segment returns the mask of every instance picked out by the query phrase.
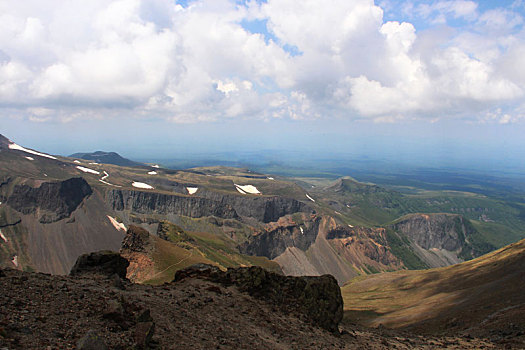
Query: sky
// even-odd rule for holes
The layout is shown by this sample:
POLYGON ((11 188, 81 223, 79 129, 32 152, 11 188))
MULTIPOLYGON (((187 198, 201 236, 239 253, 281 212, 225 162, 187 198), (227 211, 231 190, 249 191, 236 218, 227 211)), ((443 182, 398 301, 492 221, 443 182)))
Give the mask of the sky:
POLYGON ((348 154, 436 161, 454 157, 458 162, 469 159, 507 161, 516 166, 525 166, 525 32, 524 28, 525 0, 478 1, 460 0, 416 1, 372 0, 243 0, 122 0, 118 1, 0 0, 0 133, 25 146, 56 154, 103 149, 118 151, 131 158, 165 158, 209 152, 284 150, 313 154, 348 154))

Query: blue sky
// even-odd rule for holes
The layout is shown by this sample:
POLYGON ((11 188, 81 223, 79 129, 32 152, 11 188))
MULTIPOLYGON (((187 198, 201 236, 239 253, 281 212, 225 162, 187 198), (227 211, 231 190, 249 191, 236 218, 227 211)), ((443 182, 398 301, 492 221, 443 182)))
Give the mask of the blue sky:
POLYGON ((306 154, 348 154, 439 162, 448 157, 458 162, 471 159, 503 161, 520 168, 525 162, 525 65, 524 1, 490 1, 440 0, 436 1, 304 0, 233 1, 225 0, 166 1, 162 0, 80 1, 18 2, 0 1, 0 132, 21 144, 49 152, 62 154, 99 149, 119 151, 129 156, 167 158, 172 155, 226 151, 254 151, 273 150, 300 151, 306 154))

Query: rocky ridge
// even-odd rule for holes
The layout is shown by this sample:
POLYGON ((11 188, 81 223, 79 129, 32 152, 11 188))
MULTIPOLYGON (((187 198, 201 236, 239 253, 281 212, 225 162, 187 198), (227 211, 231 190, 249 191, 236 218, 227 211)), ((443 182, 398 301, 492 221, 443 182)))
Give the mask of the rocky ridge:
MULTIPOLYGON (((291 313, 276 302, 274 297, 252 296, 249 291, 241 291, 243 283, 258 280, 259 273, 252 274, 250 269, 230 273, 228 280, 236 280, 234 284, 213 281, 206 277, 192 276, 190 271, 179 273, 178 281, 155 287, 130 283, 110 270, 94 268, 93 261, 105 261, 104 254, 99 253, 97 259, 83 259, 87 264, 78 262, 75 276, 52 276, 47 274, 23 272, 11 269, 0 270, 0 306, 3 311, 0 315, 0 347, 11 349, 101 349, 270 349, 388 349, 394 347, 399 349, 468 348, 492 347, 491 343, 484 340, 452 337, 422 337, 385 330, 371 330, 353 326, 336 333, 317 327, 296 313, 291 313)), ((313 301, 324 294, 311 283, 309 290, 320 293, 307 296, 313 301)), ((244 285, 252 286, 256 292, 258 287, 250 282, 244 285)), ((111 255, 107 260, 113 260, 116 255, 111 255)), ((229 275, 223 272, 221 279, 229 275)))

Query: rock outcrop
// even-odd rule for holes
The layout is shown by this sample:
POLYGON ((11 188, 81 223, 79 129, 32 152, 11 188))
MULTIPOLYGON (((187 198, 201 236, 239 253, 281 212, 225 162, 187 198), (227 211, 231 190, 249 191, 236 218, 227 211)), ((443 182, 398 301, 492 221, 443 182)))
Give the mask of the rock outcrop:
POLYGON ((295 247, 305 252, 315 241, 318 234, 321 217, 317 217, 306 224, 299 225, 292 223, 261 232, 251 237, 251 240, 240 245, 239 249, 242 253, 257 256, 264 256, 273 259, 281 255, 287 248, 295 247))
POLYGON ((13 190, 12 194, 7 198, 7 204, 14 209, 24 214, 31 214, 37 212, 42 213, 39 221, 42 223, 51 223, 69 217, 74 210, 81 204, 84 199, 93 193, 92 189, 84 179, 79 177, 57 182, 45 182, 36 188, 26 185, 16 185, 13 190))
POLYGON ((128 250, 136 252, 142 252, 146 251, 147 247, 149 244, 149 232, 143 228, 135 225, 130 225, 127 231, 127 233, 123 240, 121 250, 128 250))
POLYGON ((164 194, 160 193, 129 190, 115 190, 108 191, 106 199, 111 208, 118 211, 129 210, 141 214, 168 214, 181 215, 196 218, 208 216, 214 216, 225 219, 235 219, 241 217, 249 217, 265 223, 276 221, 283 216, 299 212, 312 212, 312 209, 305 204, 294 199, 284 197, 238 196, 203 190, 198 196, 189 197, 184 195, 164 194))
POLYGON ((133 212, 141 214, 159 214, 163 215, 170 214, 186 216, 194 218, 198 218, 208 216, 216 216, 222 218, 237 218, 238 216, 235 210, 230 206, 206 198, 196 197, 190 197, 178 195, 165 194, 153 192, 146 192, 130 190, 110 190, 106 196, 106 200, 111 209, 118 211, 130 210, 133 212))
POLYGON ((100 251, 87 254, 84 254, 79 257, 71 270, 70 275, 73 276, 85 274, 98 274, 107 276, 111 276, 117 274, 120 278, 125 279, 129 262, 118 253, 110 251, 100 251))
POLYGON ((419 247, 429 250, 454 252, 458 258, 465 260, 480 256, 496 248, 488 244, 478 244, 474 241, 477 231, 468 220, 459 215, 438 213, 440 214, 410 214, 393 225, 393 228, 403 234, 419 247))
POLYGON ((335 278, 331 275, 294 277, 281 275, 267 271, 259 267, 239 268, 231 268, 224 272, 214 266, 202 264, 197 264, 182 270, 177 271, 174 278, 174 283, 189 277, 204 279, 225 285, 234 285, 241 291, 246 292, 251 296, 273 302, 286 312, 298 312, 308 319, 312 323, 329 331, 337 332, 339 323, 343 316, 343 304, 340 289, 335 278))

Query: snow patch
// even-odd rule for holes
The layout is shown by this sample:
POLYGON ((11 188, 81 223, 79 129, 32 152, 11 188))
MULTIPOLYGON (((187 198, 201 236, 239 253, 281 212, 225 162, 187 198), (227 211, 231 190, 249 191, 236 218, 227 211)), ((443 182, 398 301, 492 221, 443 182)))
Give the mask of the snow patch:
POLYGON ((192 195, 197 192, 198 188, 199 187, 186 187, 187 190, 190 195, 192 195))
POLYGON ((151 166, 154 168, 160 168, 160 166, 156 164, 151 166))
POLYGON ((152 171, 148 172, 148 175, 157 175, 157 172, 155 171, 152 171))
POLYGON ((352 228, 355 226, 348 224, 349 227, 352 228))
POLYGON ((242 194, 246 194, 246 192, 245 192, 238 187, 236 187, 237 191, 241 193, 242 194))
POLYGON ((99 165, 99 163, 93 162, 88 163, 91 165, 99 165))
POLYGON ((80 164, 81 162, 77 160, 74 160, 74 163, 80 164))
POLYGON ((116 185, 105 181, 105 179, 109 177, 109 175, 105 170, 104 172, 103 171, 104 175, 101 179, 99 179, 100 182, 105 184, 108 185, 116 187, 121 187, 123 186, 116 185))
POLYGON ((251 185, 243 185, 233 184, 238 188, 236 189, 240 189, 243 191, 247 193, 254 194, 261 194, 261 193, 255 186, 251 185))
POLYGON ((315 201, 312 197, 307 194, 306 193, 306 197, 313 202, 315 202, 315 201))
POLYGON ((276 180, 272 177, 267 177, 267 179, 272 180, 276 180))
POLYGON ((336 214, 341 215, 341 213, 337 211, 335 211, 336 214))
POLYGON ((76 168, 86 173, 90 173, 98 175, 99 173, 100 175, 100 172, 95 170, 80 166, 76 166, 76 168))
POLYGON ((18 256, 15 255, 12 259, 13 260, 11 260, 14 265, 16 266, 14 267, 18 267, 18 256))
POLYGON ((5 241, 3 242, 8 242, 7 238, 6 237, 2 232, 0 229, 0 238, 1 238, 5 241))
POLYGON ((116 219, 108 215, 107 216, 111 223, 115 228, 115 229, 120 230, 127 231, 127 229, 125 225, 123 223, 119 223, 116 219))
POLYGON ((34 158, 28 156, 25 157, 27 160, 34 161, 34 158))
POLYGON ((8 145, 9 149, 22 151, 28 153, 35 155, 52 159, 56 160, 57 158, 47 154, 42 153, 28 149, 25 148, 16 144, 17 143, 13 143, 8 145))
POLYGON ((303 227, 300 227, 301 234, 305 234, 304 233, 303 227))
POLYGON ((43 174, 46 178, 48 175, 44 173, 45 174, 43 174))
POLYGON ((154 189, 153 187, 145 183, 139 182, 133 182, 132 185, 133 187, 145 189, 154 189))

